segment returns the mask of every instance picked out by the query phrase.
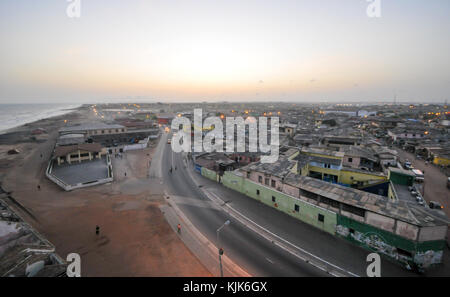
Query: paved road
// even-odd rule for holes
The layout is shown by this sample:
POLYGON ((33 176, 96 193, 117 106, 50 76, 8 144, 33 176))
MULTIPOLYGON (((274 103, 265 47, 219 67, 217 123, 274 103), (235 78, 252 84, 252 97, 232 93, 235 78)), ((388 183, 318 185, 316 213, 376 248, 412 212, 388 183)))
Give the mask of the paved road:
MULTIPOLYGON (((431 201, 436 201, 440 203, 444 208, 443 210, 449 218, 450 216, 450 189, 447 188, 447 177, 439 168, 432 164, 427 164, 422 160, 417 158, 412 154, 401 149, 397 148, 401 161, 409 160, 414 167, 424 172, 424 181, 423 185, 424 189, 424 198, 427 203, 431 201)), ((447 233, 447 242, 450 243, 450 227, 447 233)))
POLYGON ((424 161, 416 158, 413 154, 404 151, 400 149, 397 149, 400 159, 403 161, 407 159, 411 162, 414 167, 419 169, 423 171, 425 179, 424 185, 425 189, 425 193, 424 197, 427 202, 432 201, 436 201, 441 203, 444 207, 444 211, 450 218, 450 191, 447 187, 447 177, 439 168, 434 165, 430 164, 426 165, 424 161))
POLYGON ((217 245, 216 231, 226 220, 230 220, 231 224, 224 228, 220 234, 220 241, 222 246, 229 257, 252 275, 259 276, 329 276, 328 274, 304 262, 296 257, 281 249, 276 247, 270 242, 263 238, 215 207, 209 206, 211 202, 193 182, 186 169, 181 155, 171 152, 169 144, 164 150, 162 165, 162 176, 164 183, 170 194, 185 197, 186 203, 178 203, 179 207, 201 233, 205 235, 210 241, 217 245), (173 173, 169 174, 170 164, 173 164, 173 173))
MULTIPOLYGON (((369 252, 334 236, 330 235, 265 205, 207 179, 195 173, 190 173, 182 156, 172 152, 169 145, 165 144, 161 154, 162 162, 161 174, 165 187, 170 194, 184 197, 185 202, 177 204, 180 208, 201 233, 205 235, 210 241, 216 244, 216 231, 228 218, 233 222, 221 232, 221 241, 227 255, 236 263, 251 274, 258 276, 329 276, 324 272, 314 267, 277 246, 232 218, 220 208, 213 206, 211 201, 204 195, 203 188, 213 193, 255 222, 293 244, 304 249, 325 260, 355 274, 364 276, 367 266, 366 257, 369 252), (192 176, 202 185, 201 189, 193 182, 192 176), (171 165, 173 169, 173 174, 168 173, 171 165)), ((417 275, 390 261, 382 258, 382 276, 417 276, 417 275)), ((446 269, 442 267, 429 275, 441 275, 446 269)), ((167 143, 164 137, 161 142, 167 143)))

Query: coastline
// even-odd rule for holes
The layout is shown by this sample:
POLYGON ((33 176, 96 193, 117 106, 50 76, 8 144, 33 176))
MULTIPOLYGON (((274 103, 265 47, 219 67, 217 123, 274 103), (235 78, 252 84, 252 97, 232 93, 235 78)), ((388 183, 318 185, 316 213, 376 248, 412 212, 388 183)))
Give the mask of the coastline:
POLYGON ((6 134, 14 132, 23 130, 30 126, 32 126, 38 122, 51 119, 54 118, 67 115, 74 112, 81 110, 86 106, 86 104, 82 104, 75 107, 73 107, 57 109, 50 111, 52 114, 48 116, 40 117, 31 120, 26 122, 18 123, 17 125, 3 129, 0 129, 0 135, 6 134))
POLYGON ((114 182, 68 192, 64 191, 45 176, 45 170, 52 155, 59 128, 65 125, 74 125, 98 120, 98 116, 89 111, 89 106, 84 105, 68 113, 36 121, 16 127, 5 134, 0 135, 0 187, 23 208, 14 208, 27 222, 55 246, 57 254, 64 258, 70 253, 78 253, 82 258, 82 276, 179 276, 188 275, 200 277, 211 276, 209 272, 184 244, 166 221, 160 207, 167 202, 155 187, 150 186, 149 170, 148 165, 153 156, 158 140, 154 140, 146 149, 126 152, 123 158, 113 158, 114 182), (36 135, 30 133, 37 128, 43 128, 46 132, 36 135), (96 225, 101 226, 101 235, 96 235, 93 231, 96 225), (19 153, 8 154, 8 150, 15 150, 19 153))

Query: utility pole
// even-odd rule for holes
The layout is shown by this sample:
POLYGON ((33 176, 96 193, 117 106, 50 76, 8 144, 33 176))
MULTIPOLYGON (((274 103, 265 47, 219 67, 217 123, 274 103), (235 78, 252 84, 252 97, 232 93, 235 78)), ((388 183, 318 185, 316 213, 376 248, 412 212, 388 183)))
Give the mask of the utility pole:
POLYGON ((226 221, 225 221, 223 225, 217 229, 217 240, 218 248, 219 260, 220 276, 223 277, 222 256, 224 252, 222 248, 220 246, 219 236, 219 232, 226 226, 230 224, 230 221, 228 220, 226 221))

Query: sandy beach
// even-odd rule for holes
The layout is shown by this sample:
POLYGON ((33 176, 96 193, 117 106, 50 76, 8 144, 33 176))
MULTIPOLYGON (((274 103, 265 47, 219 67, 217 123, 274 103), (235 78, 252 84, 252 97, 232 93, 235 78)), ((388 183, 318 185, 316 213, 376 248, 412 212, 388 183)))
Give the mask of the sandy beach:
POLYGON ((151 160, 157 140, 146 149, 124 153, 124 158, 113 158, 113 166, 115 179, 112 183, 66 192, 45 177, 45 172, 60 126, 94 121, 94 116, 89 113, 85 105, 70 113, 41 120, 11 129, 0 135, 0 183, 2 188, 29 212, 16 209, 29 223, 55 245, 57 253, 64 259, 71 252, 79 253, 81 257, 82 276, 210 276, 210 274, 191 252, 185 246, 165 220, 159 206, 166 203, 158 191, 153 192, 148 174, 148 163, 141 160, 151 160), (47 132, 33 136, 32 131, 39 128, 47 132), (100 235, 95 234, 95 225, 100 225, 100 235), (11 149, 17 149, 18 154, 7 154, 11 149))

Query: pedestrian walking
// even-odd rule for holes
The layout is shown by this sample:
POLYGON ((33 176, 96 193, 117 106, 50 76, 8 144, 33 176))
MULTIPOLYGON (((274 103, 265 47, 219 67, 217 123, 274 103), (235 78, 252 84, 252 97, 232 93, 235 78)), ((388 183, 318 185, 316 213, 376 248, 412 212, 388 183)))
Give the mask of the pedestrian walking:
POLYGON ((177 231, 180 235, 181 231, 181 226, 179 223, 177 226, 177 231))

